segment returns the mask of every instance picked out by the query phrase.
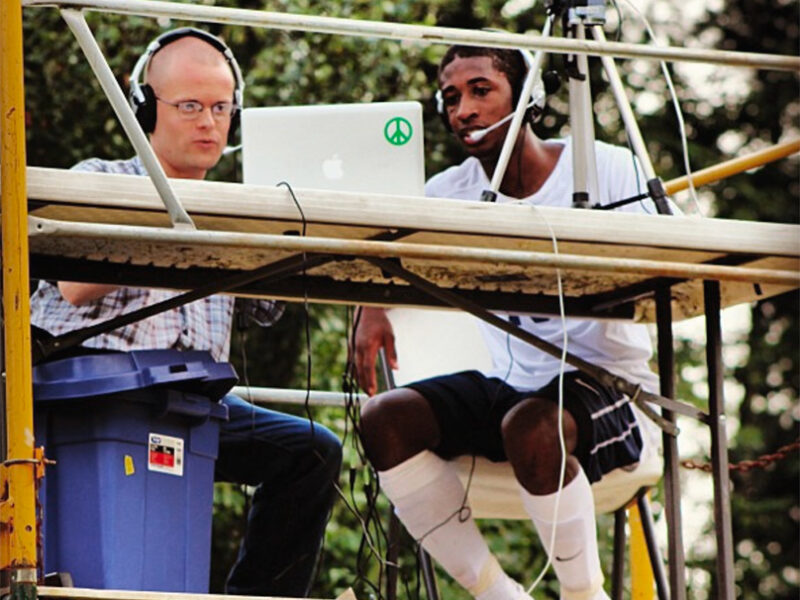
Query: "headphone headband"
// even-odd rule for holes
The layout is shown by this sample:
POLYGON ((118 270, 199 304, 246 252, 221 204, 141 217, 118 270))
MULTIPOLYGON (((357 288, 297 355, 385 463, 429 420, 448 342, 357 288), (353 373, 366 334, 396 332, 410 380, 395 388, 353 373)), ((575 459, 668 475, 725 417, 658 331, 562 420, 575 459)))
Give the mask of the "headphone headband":
POLYGON ((154 54, 167 45, 185 37, 195 37, 204 41, 219 51, 227 60, 235 79, 234 101, 238 106, 242 106, 244 82, 240 68, 230 48, 219 38, 201 29, 190 27, 184 27, 171 30, 162 34, 149 43, 145 51, 140 57, 135 65, 130 77, 131 93, 138 100, 143 101, 141 89, 142 85, 141 78, 154 54))
MULTIPOLYGON (((245 85, 241 70, 231 50, 221 39, 206 31, 192 27, 182 27, 165 32, 149 43, 145 51, 138 59, 130 75, 130 102, 136 116, 146 133, 152 132, 155 127, 155 117, 156 113, 154 92, 148 84, 142 83, 141 79, 154 55, 164 47, 180 39, 187 37, 195 37, 209 44, 223 55, 233 74, 235 83, 233 99, 234 103, 240 110, 243 104, 243 92, 245 85)), ((232 122, 229 136, 231 139, 238 123, 238 110, 232 122)))

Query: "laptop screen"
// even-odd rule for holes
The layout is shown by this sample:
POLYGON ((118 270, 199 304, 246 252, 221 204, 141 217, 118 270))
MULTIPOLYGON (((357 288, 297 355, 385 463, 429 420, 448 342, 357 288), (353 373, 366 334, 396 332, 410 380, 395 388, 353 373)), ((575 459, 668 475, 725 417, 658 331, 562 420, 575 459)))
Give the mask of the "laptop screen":
POLYGON ((243 179, 246 184, 275 185, 284 180, 294 187, 356 192, 364 192, 420 196, 424 195, 424 149, 421 103, 410 101, 398 102, 245 108, 242 113, 242 145, 243 179))

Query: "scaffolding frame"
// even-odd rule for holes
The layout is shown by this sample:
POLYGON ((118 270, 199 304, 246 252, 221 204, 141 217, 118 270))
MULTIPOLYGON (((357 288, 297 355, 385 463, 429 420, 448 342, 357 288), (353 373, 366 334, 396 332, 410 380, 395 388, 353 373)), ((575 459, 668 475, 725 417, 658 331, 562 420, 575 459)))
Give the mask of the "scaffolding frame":
MULTIPOLYGON (((13 0, 0 3, 0 102, 2 154, 2 224, 4 341, 6 376, 5 393, 8 434, 6 453, 0 471, 0 550, 8 561, 12 598, 36 598, 36 543, 35 480, 43 475, 43 463, 33 447, 30 318, 27 290, 29 271, 28 231, 67 226, 69 235, 106 235, 102 226, 49 223, 27 215, 22 36, 22 7, 59 7, 97 72, 108 65, 99 53, 88 46, 80 11, 85 10, 320 33, 412 41, 424 44, 467 44, 506 48, 525 48, 553 53, 709 63, 748 68, 800 71, 800 57, 578 40, 542 38, 499 32, 486 32, 191 5, 149 0, 13 0)), ((720 281, 726 279, 760 282, 770 279, 796 288, 800 283, 797 272, 700 265, 687 271, 686 265, 650 264, 646 261, 618 262, 571 257, 538 256, 533 253, 497 253, 455 248, 448 251, 396 242, 342 241, 254 236, 192 231, 168 181, 156 184, 174 225, 188 226, 148 233, 176 242, 186 236, 195 240, 225 237, 230 244, 277 244, 288 250, 365 256, 390 269, 385 258, 435 254, 441 259, 484 260, 566 268, 596 268, 615 270, 651 268, 665 276, 704 278, 704 290, 710 394, 708 415, 703 419, 711 431, 717 529, 719 598, 734 598, 730 517, 721 354, 720 281)), ((674 438, 665 434, 665 481, 670 539, 669 557, 672 598, 684 598, 683 553, 680 543, 680 491, 677 485, 677 446, 674 438)), ((670 284, 666 283, 656 291, 659 356, 663 395, 671 399, 674 392, 674 368, 671 346, 670 284)), ((48 594, 65 597, 116 597, 145 598, 142 594, 65 590, 48 594)), ((693 180, 700 183, 754 166, 752 160, 693 180)), ((128 105, 111 87, 103 86, 122 121, 128 105)), ((792 142, 790 150, 783 148, 763 160, 771 160, 797 150, 798 142, 792 142)), ((117 227, 116 235, 138 235, 142 232, 117 227)), ((666 186, 669 193, 685 186, 685 181, 666 186)), ((675 420, 672 410, 663 410, 666 420, 675 420)))

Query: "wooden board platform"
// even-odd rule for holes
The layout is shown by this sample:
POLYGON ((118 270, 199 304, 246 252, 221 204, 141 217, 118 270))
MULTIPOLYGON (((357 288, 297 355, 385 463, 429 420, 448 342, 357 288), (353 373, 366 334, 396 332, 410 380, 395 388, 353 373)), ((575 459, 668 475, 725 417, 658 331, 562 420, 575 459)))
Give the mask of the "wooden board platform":
MULTIPOLYGON (((173 592, 132 591, 122 590, 110 590, 82 588, 58 587, 38 586, 37 591, 37 598, 67 598, 75 600, 227 600, 231 596, 219 594, 183 593, 173 592)), ((291 600, 283 597, 249 596, 236 596, 240 600, 291 600)), ((356 595, 349 588, 334 600, 356 600, 356 595)))
POLYGON ((173 230, 152 183, 147 178, 28 167, 28 193, 31 218, 30 243, 32 277, 98 281, 185 289, 306 252, 306 256, 328 256, 303 274, 298 272, 271 281, 249 284, 236 293, 297 298, 307 291, 311 300, 410 305, 439 305, 402 281, 363 260, 365 256, 388 257, 440 287, 452 289, 490 308, 547 313, 556 312, 557 284, 555 265, 560 265, 564 291, 572 314, 653 320, 654 314, 653 289, 670 282, 676 320, 702 313, 702 277, 721 280, 723 307, 747 302, 797 288, 800 283, 800 226, 585 210, 537 208, 519 204, 500 205, 452 200, 295 189, 297 205, 286 188, 172 179, 175 192, 201 232, 173 230), (363 243, 375 237, 393 241, 363 243))

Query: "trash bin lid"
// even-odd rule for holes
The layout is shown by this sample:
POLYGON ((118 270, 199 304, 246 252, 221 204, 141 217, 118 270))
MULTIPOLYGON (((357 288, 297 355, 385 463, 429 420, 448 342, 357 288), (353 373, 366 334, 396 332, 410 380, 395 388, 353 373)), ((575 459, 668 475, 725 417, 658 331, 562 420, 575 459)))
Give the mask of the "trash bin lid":
POLYGON ((168 349, 105 353, 73 357, 35 365, 33 369, 33 393, 35 402, 93 397, 160 386, 178 389, 203 395, 214 401, 229 391, 238 379, 233 366, 228 363, 215 361, 207 351, 182 351, 168 349))

